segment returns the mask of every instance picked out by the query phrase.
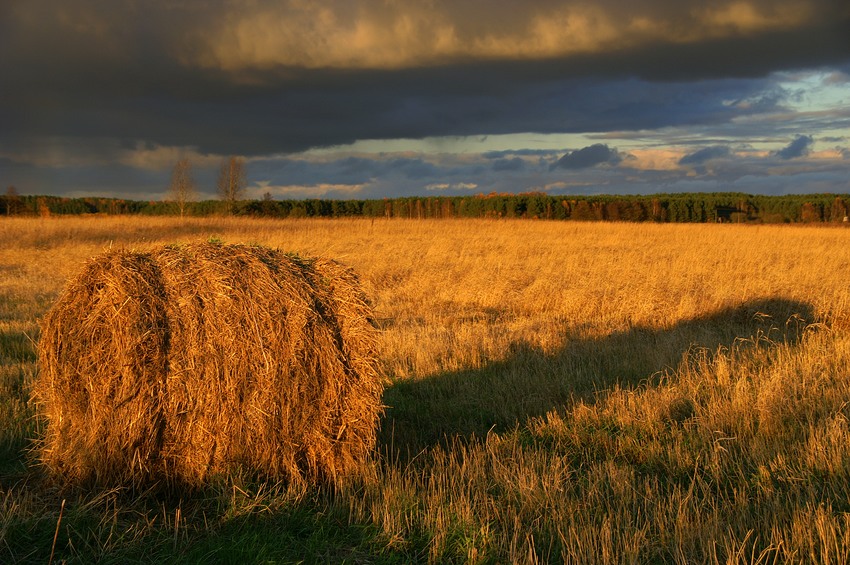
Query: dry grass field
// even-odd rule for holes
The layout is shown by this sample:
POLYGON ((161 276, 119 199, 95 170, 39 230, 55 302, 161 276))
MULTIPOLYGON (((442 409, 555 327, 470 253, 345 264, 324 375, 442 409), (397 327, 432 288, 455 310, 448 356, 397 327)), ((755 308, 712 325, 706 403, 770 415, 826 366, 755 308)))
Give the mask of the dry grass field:
POLYGON ((0 219, 0 562, 61 562, 88 562, 605 563, 849 563, 850 551, 850 229, 823 227, 474 221, 301 220, 122 218, 0 219), (136 249, 214 238, 230 243, 258 243, 306 255, 332 257, 356 269, 374 303, 380 334, 380 361, 388 378, 377 448, 356 482, 338 489, 256 484, 242 477, 223 477, 201 493, 58 492, 26 456, 41 427, 29 398, 40 318, 86 259, 111 247, 136 249))

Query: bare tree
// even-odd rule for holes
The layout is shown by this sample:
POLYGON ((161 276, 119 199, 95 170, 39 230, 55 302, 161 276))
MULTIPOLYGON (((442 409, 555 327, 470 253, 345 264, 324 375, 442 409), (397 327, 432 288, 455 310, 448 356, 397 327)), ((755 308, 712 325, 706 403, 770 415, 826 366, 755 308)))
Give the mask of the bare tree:
POLYGON ((231 214, 235 211, 235 203, 243 198, 246 185, 246 172, 243 158, 232 156, 222 161, 218 182, 218 188, 219 196, 227 203, 228 213, 231 214))
POLYGON ((175 165, 172 175, 171 183, 169 192, 171 197, 178 207, 180 212, 181 220, 184 216, 185 210, 188 202, 195 200, 197 196, 196 186, 192 176, 190 161, 186 158, 181 158, 175 165))
POLYGON ((21 199, 17 189, 11 185, 7 187, 4 200, 5 200, 6 215, 9 216, 17 213, 21 205, 21 199))

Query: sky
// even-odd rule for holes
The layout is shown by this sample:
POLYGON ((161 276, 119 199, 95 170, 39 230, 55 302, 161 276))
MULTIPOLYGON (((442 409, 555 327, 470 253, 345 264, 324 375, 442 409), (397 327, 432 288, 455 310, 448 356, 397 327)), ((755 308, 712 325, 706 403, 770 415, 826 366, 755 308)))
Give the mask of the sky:
POLYGON ((850 2, 840 0, 2 0, 0 8, 0 188, 14 185, 20 194, 166 199, 175 161, 190 158, 201 198, 213 198, 220 161, 231 154, 246 159, 249 198, 356 198, 534 192, 557 194, 636 194, 731 191, 761 194, 850 193, 850 2))

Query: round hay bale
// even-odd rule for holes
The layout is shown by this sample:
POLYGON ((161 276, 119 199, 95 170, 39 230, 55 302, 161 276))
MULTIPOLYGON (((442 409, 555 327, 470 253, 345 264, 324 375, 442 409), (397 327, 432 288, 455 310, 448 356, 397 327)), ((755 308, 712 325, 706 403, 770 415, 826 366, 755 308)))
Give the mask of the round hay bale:
POLYGON ((204 243, 163 247, 147 253, 112 251, 89 261, 81 274, 69 284, 42 323, 36 396, 48 423, 39 458, 53 474, 76 484, 93 483, 106 486, 155 483, 200 486, 214 476, 243 472, 270 479, 340 482, 360 465, 374 447, 383 382, 378 370, 370 306, 354 272, 338 263, 322 259, 304 259, 259 246, 204 243))

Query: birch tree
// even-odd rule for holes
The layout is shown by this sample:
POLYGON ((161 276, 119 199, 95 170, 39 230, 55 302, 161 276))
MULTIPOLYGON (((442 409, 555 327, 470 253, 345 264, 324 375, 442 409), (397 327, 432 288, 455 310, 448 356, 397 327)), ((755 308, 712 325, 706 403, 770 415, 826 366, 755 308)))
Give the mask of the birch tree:
POLYGON ((6 215, 9 216, 16 214, 21 206, 21 198, 16 188, 10 185, 7 189, 4 198, 6 215))
POLYGON ((172 175, 170 190, 171 199, 177 204, 180 214, 181 220, 184 216, 185 210, 188 202, 196 200, 197 192, 191 171, 191 162, 186 158, 181 158, 175 165, 172 175))
POLYGON ((244 162, 242 158, 232 156, 222 161, 218 182, 218 190, 220 198, 227 203, 228 214, 233 214, 237 202, 243 198, 246 185, 246 174, 244 162))

